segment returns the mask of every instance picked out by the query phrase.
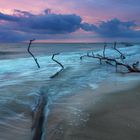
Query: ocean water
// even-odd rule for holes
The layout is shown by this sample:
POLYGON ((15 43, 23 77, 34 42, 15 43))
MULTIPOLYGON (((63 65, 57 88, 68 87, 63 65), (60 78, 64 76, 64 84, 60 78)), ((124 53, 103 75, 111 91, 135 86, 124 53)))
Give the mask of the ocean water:
MULTIPOLYGON (((92 88, 93 90, 100 87, 101 83, 107 80, 114 82, 127 82, 140 80, 140 74, 138 73, 126 74, 116 73, 115 69, 116 68, 105 64, 100 65, 98 60, 90 58, 84 58, 81 62, 80 56, 85 54, 90 51, 92 51, 96 54, 102 54, 103 44, 102 43, 98 44, 92 43, 74 44, 33 44, 31 49, 37 58, 41 67, 42 68, 38 69, 34 61, 27 52, 28 43, 22 44, 1 44, 0 47, 1 51, 0 52, 0 140, 10 140, 12 136, 15 139, 22 140, 26 139, 31 139, 31 111, 35 103, 36 99, 43 90, 48 96, 48 104, 49 104, 46 108, 46 118, 48 113, 49 107, 52 104, 57 100, 61 99, 61 97, 77 93, 80 89, 88 87, 92 88), (52 61, 51 58, 52 54, 57 52, 61 52, 55 58, 64 65, 64 70, 56 78, 52 79, 50 77, 58 71, 60 70, 59 65, 52 61)), ((136 61, 140 61, 140 45, 136 44, 132 46, 127 47, 119 43, 119 48, 126 56, 125 62, 131 64, 136 61)), ((106 55, 112 57, 119 57, 119 53, 118 53, 112 49, 113 44, 108 44, 108 48, 106 50, 106 55)), ((124 69, 125 68, 120 68, 120 70, 124 69)))

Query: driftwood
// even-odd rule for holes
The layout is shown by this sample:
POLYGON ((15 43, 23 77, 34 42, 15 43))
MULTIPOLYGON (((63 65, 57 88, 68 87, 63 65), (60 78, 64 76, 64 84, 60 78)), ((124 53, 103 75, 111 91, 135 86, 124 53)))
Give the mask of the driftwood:
POLYGON ((99 59, 100 63, 101 65, 102 63, 102 58, 101 57, 97 55, 96 57, 92 51, 91 54, 92 52, 91 56, 89 52, 86 53, 88 54, 80 56, 80 60, 83 60, 84 57, 94 58, 99 59))
POLYGON ((45 114, 44 116, 44 110, 47 103, 46 98, 47 97, 43 94, 41 94, 38 98, 36 105, 32 111, 32 128, 31 126, 32 132, 32 140, 41 140, 42 134, 43 132, 42 131, 44 119, 45 114))
POLYGON ((31 45, 34 40, 35 42, 35 39, 31 39, 33 40, 30 40, 27 51, 28 51, 28 53, 32 56, 34 60, 37 65, 38 68, 40 68, 40 66, 37 60, 37 58, 35 58, 35 57, 30 50, 31 45))
POLYGON ((105 57, 105 52, 107 45, 105 42, 103 52, 103 57, 105 57))
POLYGON ((60 75, 58 74, 64 70, 64 66, 58 61, 54 58, 57 54, 58 55, 60 54, 58 53, 52 55, 52 60, 58 64, 61 68, 60 70, 50 77, 51 78, 53 78, 57 76, 58 75, 60 75))
POLYGON ((125 56, 119 49, 116 48, 117 44, 117 42, 114 43, 114 49, 120 54, 120 58, 122 61, 127 58, 125 56))
POLYGON ((106 43, 104 46, 103 55, 98 54, 95 56, 93 52, 89 53, 87 53, 87 54, 80 57, 81 61, 84 57, 94 58, 99 59, 101 65, 103 60, 105 62, 107 62, 105 63, 116 67, 116 71, 117 71, 117 67, 119 66, 123 66, 123 67, 127 68, 128 72, 140 72, 140 71, 139 67, 138 69, 139 61, 136 62, 131 65, 129 64, 124 63, 123 61, 126 57, 124 55, 120 50, 116 48, 116 43, 114 43, 114 50, 116 50, 119 54, 120 52, 120 58, 110 58, 105 55, 106 47, 106 43), (117 60, 119 59, 122 61, 117 60))

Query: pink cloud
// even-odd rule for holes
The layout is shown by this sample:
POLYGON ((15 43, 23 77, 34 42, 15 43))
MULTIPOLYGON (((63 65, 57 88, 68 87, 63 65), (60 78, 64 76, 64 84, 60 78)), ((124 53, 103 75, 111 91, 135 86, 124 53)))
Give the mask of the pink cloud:
MULTIPOLYGON (((0 12, 10 14, 12 15, 14 9, 18 9, 24 11, 28 11, 34 14, 39 14, 43 12, 45 8, 50 8, 52 12, 52 13, 59 14, 74 14, 78 15, 82 18, 82 22, 86 22, 90 24, 99 25, 100 25, 100 21, 106 21, 110 19, 116 18, 121 20, 122 21, 128 21, 134 20, 139 25, 140 21, 138 18, 138 14, 140 13, 139 4, 140 4, 139 0, 134 0, 136 1, 130 0, 123 0, 125 1, 117 0, 21 0, 0 0, 0 12)), ((79 31, 72 33, 68 35, 68 39, 63 39, 66 40, 78 39, 77 37, 81 38, 78 40, 93 40, 93 37, 96 41, 97 37, 94 36, 97 35, 92 33, 88 33, 84 31, 79 30, 79 31)), ((99 38, 98 39, 99 40, 104 40, 100 38, 99 38)), ((136 29, 139 30, 139 29, 140 28, 136 29)), ((66 34, 64 37, 65 38, 66 34)))
POLYGON ((92 0, 22 0, 22 2, 19 0, 0 0, 0 11, 4 12, 5 13, 12 13, 13 8, 14 9, 18 9, 35 13, 41 13, 44 9, 49 8, 53 10, 51 11, 55 13, 68 14, 72 14, 72 13, 80 15, 86 23, 87 22, 94 23, 103 20, 114 18, 118 18, 122 20, 130 20, 130 19, 138 21, 137 17, 139 12, 140 12, 138 5, 138 0, 132 4, 131 5, 132 0, 124 0, 126 1, 124 2, 119 1, 118 3, 116 0, 113 1, 109 0, 100 0, 96 1, 92 0), (128 4, 124 3, 127 2, 128 2, 128 4))

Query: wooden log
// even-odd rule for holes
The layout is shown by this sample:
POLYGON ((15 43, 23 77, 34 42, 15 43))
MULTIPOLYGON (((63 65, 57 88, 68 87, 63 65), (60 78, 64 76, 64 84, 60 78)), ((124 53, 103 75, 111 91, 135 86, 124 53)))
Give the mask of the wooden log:
POLYGON ((45 95, 43 94, 41 94, 38 98, 37 102, 33 110, 32 111, 32 129, 31 127, 32 133, 32 140, 41 140, 42 135, 43 131, 42 132, 43 125, 45 114, 44 110, 47 103, 47 100, 45 95))

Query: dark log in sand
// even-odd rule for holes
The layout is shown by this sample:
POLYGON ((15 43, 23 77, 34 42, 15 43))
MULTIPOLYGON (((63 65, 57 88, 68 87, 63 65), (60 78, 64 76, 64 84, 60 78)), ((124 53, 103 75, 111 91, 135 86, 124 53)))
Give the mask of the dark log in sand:
POLYGON ((47 103, 47 100, 45 95, 43 94, 41 94, 38 98, 37 102, 33 110, 32 111, 32 129, 31 127, 32 131, 32 140, 41 140, 42 135, 43 131, 42 128, 43 130, 43 124, 45 115, 44 114, 44 110, 47 103))
POLYGON ((60 75, 58 74, 64 70, 64 66, 58 61, 54 58, 57 54, 58 55, 60 54, 58 53, 52 55, 52 60, 58 64, 61 68, 60 70, 50 77, 50 78, 54 78, 58 75, 60 75))
POLYGON ((31 45, 34 40, 35 42, 35 39, 31 39, 33 40, 30 40, 27 51, 28 51, 28 53, 32 56, 34 60, 37 65, 38 68, 40 68, 40 66, 37 60, 37 58, 35 58, 35 57, 31 51, 30 50, 31 45))

